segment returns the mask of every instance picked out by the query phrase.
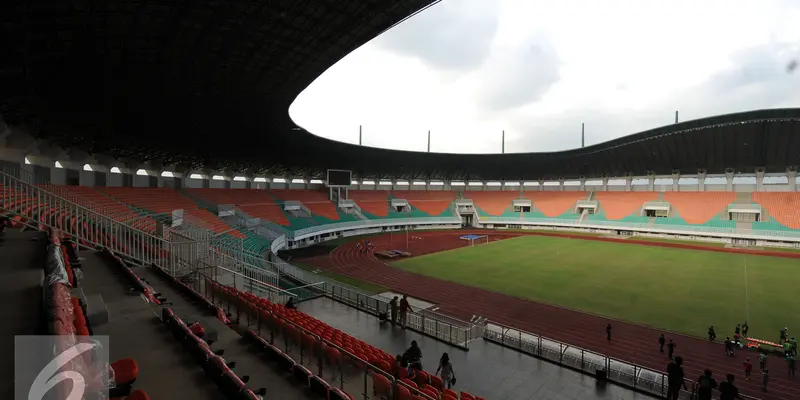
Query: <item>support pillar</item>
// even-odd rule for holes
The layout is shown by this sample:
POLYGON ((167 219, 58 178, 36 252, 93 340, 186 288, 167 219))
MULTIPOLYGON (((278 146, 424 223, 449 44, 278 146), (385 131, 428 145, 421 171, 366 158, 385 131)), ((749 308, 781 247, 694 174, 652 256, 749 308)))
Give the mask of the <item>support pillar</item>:
POLYGON ((580 191, 586 191, 586 178, 582 176, 581 178, 580 176, 580 191))
POLYGON ((787 176, 789 188, 789 190, 793 192, 798 190, 797 189, 797 171, 795 167, 791 167, 787 168, 787 176))
POLYGON ((672 191, 676 192, 679 191, 680 172, 676 170, 675 169, 672 173, 672 177, 673 181, 672 191))
POLYGON ((764 168, 756 168, 755 172, 756 180, 756 191, 758 192, 763 191, 763 182, 765 174, 764 168))
POLYGON ((654 183, 656 178, 655 174, 653 172, 649 172, 648 175, 648 191, 655 191, 655 183, 654 183))
POLYGON ((734 170, 732 169, 726 169, 725 171, 726 183, 726 191, 730 192, 733 191, 733 184, 734 170))
POLYGON ((538 181, 539 183, 539 188, 538 190, 540 191, 544 191, 544 180, 540 180, 538 181))
MULTIPOLYGON (((632 185, 633 177, 632 175, 628 175, 625 179, 626 183, 626 191, 632 191, 632 185)), ((607 179, 606 179, 604 187, 608 186, 607 185, 607 179)))
POLYGON ((705 191, 705 180, 707 175, 706 170, 702 169, 698 169, 697 171, 698 187, 698 191, 705 191))

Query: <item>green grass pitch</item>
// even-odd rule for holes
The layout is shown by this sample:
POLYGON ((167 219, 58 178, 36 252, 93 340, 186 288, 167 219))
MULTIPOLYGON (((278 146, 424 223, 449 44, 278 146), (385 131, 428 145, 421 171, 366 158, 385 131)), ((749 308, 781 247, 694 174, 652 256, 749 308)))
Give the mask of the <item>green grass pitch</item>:
POLYGON ((800 330, 800 315, 795 306, 800 280, 800 261, 782 258, 735 254, 539 236, 523 236, 516 238, 416 257, 392 263, 396 267, 412 272, 523 298, 557 305, 622 320, 697 336, 705 336, 709 325, 714 323, 721 338, 733 334, 733 327, 748 318, 751 336, 777 342, 780 327, 787 326, 792 337, 800 330))

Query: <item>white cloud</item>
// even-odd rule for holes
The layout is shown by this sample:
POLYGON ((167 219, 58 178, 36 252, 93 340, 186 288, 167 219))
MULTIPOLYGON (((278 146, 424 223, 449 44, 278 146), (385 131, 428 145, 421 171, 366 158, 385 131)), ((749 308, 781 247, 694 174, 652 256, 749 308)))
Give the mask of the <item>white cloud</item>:
POLYGON ((752 1, 732 0, 649 2, 610 0, 602 2, 525 0, 445 0, 362 47, 331 68, 298 97, 290 111, 294 121, 316 135, 357 144, 359 125, 363 125, 363 145, 422 151, 426 151, 427 131, 431 130, 431 151, 485 153, 500 152, 501 131, 506 131, 506 152, 561 150, 580 146, 580 124, 585 121, 587 145, 672 123, 676 109, 683 120, 754 109, 793 106, 800 102, 800 73, 786 74, 786 65, 800 54, 800 2, 789 0, 752 1))

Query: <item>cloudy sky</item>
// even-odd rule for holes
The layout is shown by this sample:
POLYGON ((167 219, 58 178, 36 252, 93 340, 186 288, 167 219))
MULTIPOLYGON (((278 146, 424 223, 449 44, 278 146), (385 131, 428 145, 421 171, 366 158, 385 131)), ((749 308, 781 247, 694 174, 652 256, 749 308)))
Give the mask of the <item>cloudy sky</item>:
POLYGON ((674 122, 674 111, 679 110, 681 120, 754 109, 800 106, 800 69, 789 75, 786 68, 791 59, 800 57, 800 0, 705 0, 701 1, 585 0, 444 0, 361 47, 327 71, 300 95, 289 111, 295 122, 316 135, 357 144, 359 124, 363 126, 363 145, 425 151, 428 129, 432 131, 431 150, 437 152, 478 153, 501 152, 501 131, 506 132, 506 152, 552 151, 579 147, 581 122, 585 122, 587 146, 674 122))

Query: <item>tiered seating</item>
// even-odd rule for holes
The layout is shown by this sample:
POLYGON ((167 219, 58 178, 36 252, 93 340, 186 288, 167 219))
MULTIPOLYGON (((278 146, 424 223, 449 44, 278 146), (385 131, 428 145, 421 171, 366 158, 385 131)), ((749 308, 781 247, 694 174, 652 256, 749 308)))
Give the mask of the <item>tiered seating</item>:
POLYGON ((389 217, 389 204, 390 192, 382 190, 376 191, 354 190, 349 190, 348 195, 349 199, 352 200, 361 208, 362 212, 370 214, 376 217, 389 217))
POLYGON ((513 200, 521 198, 521 195, 519 191, 469 191, 464 193, 464 198, 471 199, 476 207, 486 215, 495 216, 501 216, 507 210, 512 207, 513 200))
POLYGON ((659 194, 655 192, 595 192, 594 197, 598 202, 606 219, 611 220, 620 220, 632 216, 640 216, 640 211, 644 203, 657 200, 659 194))
MULTIPOLYGON (((319 349, 330 364, 336 366, 348 361, 338 348, 358 357, 349 361, 357 368, 370 370, 365 361, 382 371, 372 370, 373 394, 378 397, 392 398, 390 379, 398 379, 398 398, 410 400, 414 396, 423 393, 433 399, 459 400, 458 394, 454 391, 443 388, 441 379, 423 371, 417 374, 417 382, 407 379, 402 368, 396 377, 392 376, 394 359, 392 355, 295 309, 290 309, 254 295, 218 283, 210 279, 205 282, 218 298, 236 305, 247 314, 256 316, 274 331, 281 332, 295 345, 310 349, 319 349)), ((332 389, 324 380, 293 360, 290 356, 271 344, 251 329, 248 333, 249 338, 260 345, 271 359, 275 359, 286 370, 291 370, 296 378, 313 389, 316 386, 328 391, 328 396, 332 395, 332 389)), ((460 399, 465 400, 480 398, 462 392, 460 399)), ((354 399, 349 394, 345 398, 354 399)))
POLYGON ((761 192, 755 192, 753 195, 753 201, 761 205, 767 210, 772 218, 786 228, 793 229, 800 229, 800 193, 761 192))
MULTIPOLYGON (((735 201, 736 195, 734 192, 664 192, 664 201, 669 202, 672 208, 682 220, 689 224, 705 224, 721 213, 727 206, 735 201)), ((668 218, 669 221, 663 221, 657 220, 657 223, 667 223, 680 221, 674 218, 668 218)))
POLYGON ((129 224, 138 229, 151 233, 155 231, 155 219, 137 213, 123 203, 90 187, 80 186, 54 185, 40 185, 40 187, 97 213, 111 218, 117 221, 129 224))
POLYGON ((587 192, 559 191, 531 191, 524 193, 525 197, 532 201, 537 212, 542 214, 546 217, 559 217, 565 214, 570 214, 569 217, 578 217, 573 212, 576 202, 579 200, 587 199, 587 192))
MULTIPOLYGON (((166 188, 139 188, 108 187, 100 189, 105 193, 123 202, 139 208, 153 212, 168 214, 175 210, 184 209, 184 217, 206 229, 219 233, 228 231, 232 228, 206 209, 202 209, 190 199, 174 190, 166 188)), ((234 237, 243 238, 246 236, 236 230, 229 233, 234 237)))
POLYGON ((272 192, 275 196, 284 201, 299 201, 304 205, 312 212, 312 216, 321 216, 331 221, 320 220, 315 222, 324 223, 334 221, 339 221, 341 218, 336 206, 333 202, 329 200, 327 192, 316 190, 273 190, 272 192))
MULTIPOLYGON (((45 276, 48 312, 50 332, 57 336, 56 351, 62 352, 83 341, 93 333, 86 316, 86 305, 80 298, 72 296, 71 289, 78 287, 80 279, 75 271, 81 268, 75 247, 71 242, 63 243, 57 232, 51 232, 49 236, 50 242, 48 252, 54 251, 55 257, 48 257, 48 262, 45 266, 45 276)), ((111 397, 130 397, 133 384, 138 376, 138 365, 134 359, 128 358, 117 360, 109 365, 110 373, 99 372, 94 365, 93 352, 87 352, 81 357, 76 357, 70 361, 72 370, 97 374, 97 376, 113 376, 113 386, 109 393, 111 397)), ((59 385, 57 389, 64 397, 71 391, 70 387, 59 385)), ((133 399, 148 399, 146 393, 138 390, 133 399)))
POLYGON ((446 214, 449 210, 451 205, 456 199, 456 193, 451 191, 392 191, 393 198, 406 199, 411 206, 431 216, 441 216, 446 214))
POLYGON ((233 204, 252 217, 259 218, 284 226, 289 226, 290 222, 281 207, 267 191, 251 189, 187 189, 191 194, 216 205, 225 204, 233 204))

